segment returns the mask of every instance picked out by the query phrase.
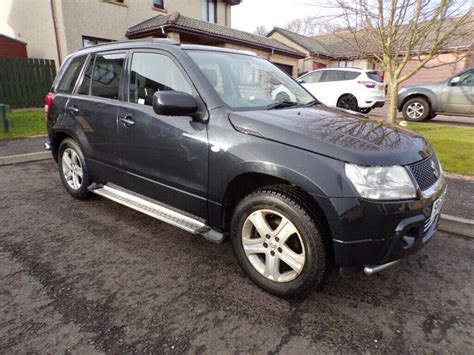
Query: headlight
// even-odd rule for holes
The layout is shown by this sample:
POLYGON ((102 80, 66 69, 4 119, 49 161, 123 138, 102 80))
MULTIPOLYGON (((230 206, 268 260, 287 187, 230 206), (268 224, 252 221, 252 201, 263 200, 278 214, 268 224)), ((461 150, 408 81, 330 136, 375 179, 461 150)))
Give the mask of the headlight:
POLYGON ((407 88, 401 88, 400 90, 399 88, 398 94, 400 94, 407 90, 407 88))
POLYGON ((392 166, 384 167, 380 166, 374 167, 366 167, 345 163, 345 173, 347 177, 352 183, 362 198, 378 200, 388 200, 411 199, 416 197, 416 189, 406 169, 401 166, 392 166))

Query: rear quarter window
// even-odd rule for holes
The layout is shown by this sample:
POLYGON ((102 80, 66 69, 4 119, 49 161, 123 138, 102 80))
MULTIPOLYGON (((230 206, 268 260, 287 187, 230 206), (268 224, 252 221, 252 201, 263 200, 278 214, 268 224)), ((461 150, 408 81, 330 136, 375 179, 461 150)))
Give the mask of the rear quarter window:
POLYGON ((57 93, 63 93, 70 94, 73 90, 81 71, 86 59, 86 56, 82 56, 73 59, 68 66, 57 87, 57 93))
POLYGON ((370 71, 372 72, 366 72, 367 77, 370 79, 380 83, 383 83, 383 81, 381 77, 378 72, 374 71, 370 71))

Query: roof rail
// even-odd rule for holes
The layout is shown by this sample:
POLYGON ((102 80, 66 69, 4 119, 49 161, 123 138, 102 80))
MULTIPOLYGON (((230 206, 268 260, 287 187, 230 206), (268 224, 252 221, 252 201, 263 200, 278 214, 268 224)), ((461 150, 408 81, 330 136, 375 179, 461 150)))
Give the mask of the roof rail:
POLYGON ((153 38, 152 41, 152 43, 171 44, 169 45, 180 45, 180 43, 172 39, 164 38, 153 38))

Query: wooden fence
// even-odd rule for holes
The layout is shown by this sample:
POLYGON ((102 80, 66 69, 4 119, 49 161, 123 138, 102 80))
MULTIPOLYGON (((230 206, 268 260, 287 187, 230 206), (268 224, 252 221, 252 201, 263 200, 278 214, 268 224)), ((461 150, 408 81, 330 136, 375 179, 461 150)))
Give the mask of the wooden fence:
POLYGON ((0 58, 0 103, 9 105, 14 108, 31 107, 42 107, 44 104, 44 98, 48 92, 54 79, 56 72, 54 60, 13 58, 0 58))

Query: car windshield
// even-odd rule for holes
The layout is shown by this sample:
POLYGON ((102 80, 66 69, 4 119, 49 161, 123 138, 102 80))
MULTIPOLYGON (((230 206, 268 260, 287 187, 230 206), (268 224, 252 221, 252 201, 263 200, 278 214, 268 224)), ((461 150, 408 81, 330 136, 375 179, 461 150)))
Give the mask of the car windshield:
POLYGON ((271 109, 312 104, 316 100, 307 91, 281 70, 266 60, 250 55, 234 53, 200 50, 187 50, 190 56, 197 65, 224 102, 229 106, 236 110, 255 109, 271 109))

